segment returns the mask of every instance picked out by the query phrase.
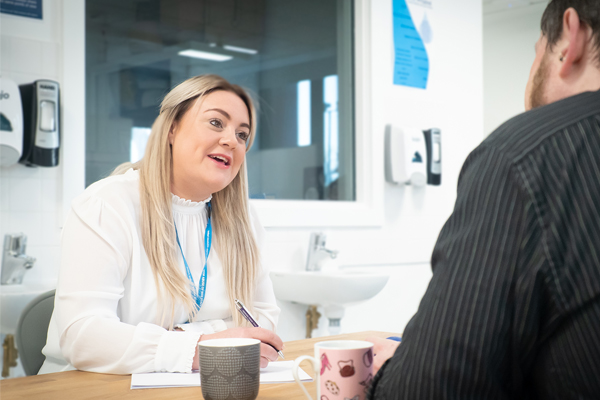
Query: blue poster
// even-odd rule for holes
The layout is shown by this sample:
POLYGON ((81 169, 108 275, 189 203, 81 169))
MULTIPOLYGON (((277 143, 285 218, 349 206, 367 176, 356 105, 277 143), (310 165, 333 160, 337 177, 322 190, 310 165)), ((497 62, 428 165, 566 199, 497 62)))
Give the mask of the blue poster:
POLYGON ((42 0, 0 0, 0 12, 2 13, 38 19, 43 19, 42 8, 42 0))
POLYGON ((419 33, 416 28, 405 0, 393 0, 393 34, 395 54, 394 62, 393 83, 396 85, 401 85, 424 89, 427 87, 429 71, 429 58, 423 41, 419 33))

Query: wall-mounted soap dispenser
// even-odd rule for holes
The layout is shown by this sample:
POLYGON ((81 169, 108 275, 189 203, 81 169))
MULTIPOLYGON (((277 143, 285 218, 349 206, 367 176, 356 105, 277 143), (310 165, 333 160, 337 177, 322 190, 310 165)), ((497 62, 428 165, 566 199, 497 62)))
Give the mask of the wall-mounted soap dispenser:
POLYGON ((59 161, 59 145, 60 141, 59 116, 59 83, 49 80, 38 80, 33 83, 19 86, 23 107, 24 130, 23 137, 23 154, 19 162, 29 166, 43 166, 48 167, 57 166, 59 161))
POLYGON ((409 184, 415 186, 424 186, 427 182, 427 154, 425 140, 422 130, 415 128, 399 128, 394 126, 388 125, 386 129, 385 140, 385 148, 386 152, 385 159, 386 180, 391 183, 398 184, 409 184))
POLYGON ((23 118, 20 91, 16 83, 10 79, 4 78, 0 78, 0 166, 6 167, 14 164, 18 162, 22 154, 23 134, 23 118))
POLYGON ((409 184, 414 186, 437 185, 441 185, 441 130, 437 128, 432 128, 424 131, 416 128, 399 128, 388 124, 385 135, 385 165, 386 181, 395 184, 409 184))

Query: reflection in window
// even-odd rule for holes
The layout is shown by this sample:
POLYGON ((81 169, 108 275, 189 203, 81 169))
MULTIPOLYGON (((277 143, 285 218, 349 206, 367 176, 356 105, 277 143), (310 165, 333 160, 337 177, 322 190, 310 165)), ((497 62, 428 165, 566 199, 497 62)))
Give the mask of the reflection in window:
POLYGON ((258 105, 257 138, 247 155, 249 194, 254 199, 330 200, 355 201, 353 54, 353 1, 345 0, 170 0, 86 0, 86 185, 106 176, 121 162, 138 160, 143 154, 148 130, 157 116, 162 98, 175 85, 194 75, 214 73, 248 89, 258 105))
POLYGON ((324 170, 325 184, 326 188, 339 178, 339 173, 338 169, 339 161, 339 143, 338 126, 338 77, 335 75, 324 77, 323 84, 323 100, 325 109, 324 114, 324 170))
POLYGON ((297 82, 297 123, 298 145, 299 147, 308 146, 311 144, 311 91, 310 80, 305 80, 297 82))
POLYGON ((130 156, 130 162, 134 163, 138 161, 143 157, 148 140, 151 132, 151 128, 133 127, 131 131, 130 156))

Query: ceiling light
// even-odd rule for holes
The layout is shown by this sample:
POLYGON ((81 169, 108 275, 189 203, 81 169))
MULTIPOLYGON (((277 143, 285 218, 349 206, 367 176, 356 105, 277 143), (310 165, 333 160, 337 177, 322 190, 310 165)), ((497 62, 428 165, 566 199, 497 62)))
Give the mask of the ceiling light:
POLYGON ((192 49, 188 49, 177 52, 179 55, 188 57, 208 60, 221 62, 231 60, 233 56, 222 54, 211 52, 192 49))
POLYGON ((226 50, 242 53, 255 55, 256 53, 257 55, 258 51, 254 49, 240 47, 228 45, 224 45, 223 48, 226 50))

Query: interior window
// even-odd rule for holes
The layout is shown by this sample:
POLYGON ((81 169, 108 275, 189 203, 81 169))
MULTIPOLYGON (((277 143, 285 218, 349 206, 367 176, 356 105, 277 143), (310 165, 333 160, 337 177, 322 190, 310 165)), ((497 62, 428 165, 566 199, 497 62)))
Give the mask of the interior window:
POLYGON ((166 93, 179 82, 198 74, 215 73, 248 89, 258 106, 257 138, 247 157, 250 198, 355 201, 353 37, 353 2, 345 0, 114 0, 86 0, 86 186, 104 177, 121 162, 138 160, 142 157, 152 123, 157 116, 160 102, 166 93))

